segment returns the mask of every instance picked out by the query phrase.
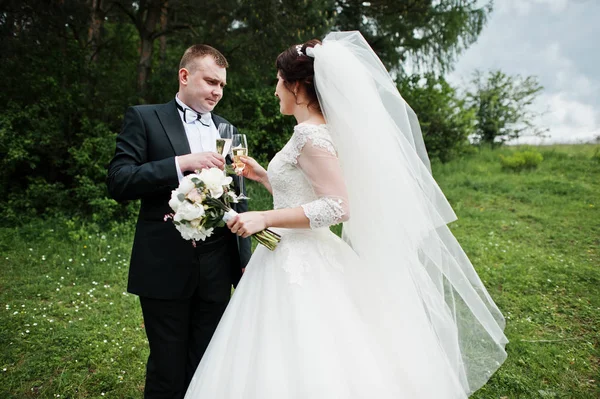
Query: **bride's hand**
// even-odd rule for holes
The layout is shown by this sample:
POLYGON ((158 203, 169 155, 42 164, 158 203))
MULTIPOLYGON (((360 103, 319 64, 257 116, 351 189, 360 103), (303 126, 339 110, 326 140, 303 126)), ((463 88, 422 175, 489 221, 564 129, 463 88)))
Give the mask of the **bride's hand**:
POLYGON ((246 165, 241 173, 244 177, 258 182, 262 182, 266 180, 267 176, 267 172, 257 161, 250 157, 246 156, 241 156, 240 160, 246 165))
POLYGON ((267 228, 265 217, 262 212, 245 212, 237 215, 227 222, 228 227, 233 233, 245 238, 253 234, 261 231, 267 228))

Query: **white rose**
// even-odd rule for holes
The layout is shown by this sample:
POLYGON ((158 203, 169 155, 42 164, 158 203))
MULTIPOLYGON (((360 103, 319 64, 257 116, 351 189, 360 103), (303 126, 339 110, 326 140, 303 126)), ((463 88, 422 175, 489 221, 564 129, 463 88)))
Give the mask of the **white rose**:
POLYGON ((186 240, 190 240, 194 239, 194 234, 195 236, 196 229, 186 224, 181 224, 175 225, 177 229, 181 234, 182 238, 186 240))
POLYGON ((202 228, 202 233, 203 233, 205 238, 208 237, 210 237, 212 235, 214 228, 210 228, 206 229, 207 228, 202 228))
POLYGON ((195 184, 192 181, 193 178, 199 178, 199 174, 192 174, 185 176, 181 181, 177 190, 180 193, 184 194, 188 194, 191 190, 195 188, 195 184))
POLYGON ((168 204, 174 212, 178 212, 177 211, 182 202, 178 199, 179 192, 177 190, 173 190, 172 193, 171 198, 168 204))
POLYGON ((222 196, 224 191, 222 186, 229 185, 233 179, 229 176, 226 176, 224 172, 217 168, 211 168, 209 169, 203 169, 200 174, 199 177, 204 183, 211 194, 212 198, 218 198, 222 196))
POLYGON ((189 225, 185 224, 180 224, 175 226, 180 232, 182 237, 186 240, 204 241, 208 237, 213 234, 213 228, 206 229, 202 228, 195 228, 189 225))
POLYGON ((201 218, 205 213, 204 207, 201 205, 197 206, 187 201, 185 201, 180 204, 174 216, 174 221, 180 222, 183 220, 187 221, 191 221, 195 219, 201 218))

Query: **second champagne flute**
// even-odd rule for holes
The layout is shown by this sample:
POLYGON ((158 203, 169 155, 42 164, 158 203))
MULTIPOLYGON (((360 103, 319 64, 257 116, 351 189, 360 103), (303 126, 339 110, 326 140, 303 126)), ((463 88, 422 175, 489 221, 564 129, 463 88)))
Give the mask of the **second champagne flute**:
MULTIPOLYGON (((240 173, 245 169, 245 164, 240 160, 240 156, 248 156, 248 149, 246 136, 243 134, 233 134, 232 139, 232 146, 231 150, 233 155, 233 160, 236 173, 240 173)), ((244 178, 242 174, 239 175, 240 190, 240 194, 237 199, 247 200, 251 198, 244 195, 244 178)))

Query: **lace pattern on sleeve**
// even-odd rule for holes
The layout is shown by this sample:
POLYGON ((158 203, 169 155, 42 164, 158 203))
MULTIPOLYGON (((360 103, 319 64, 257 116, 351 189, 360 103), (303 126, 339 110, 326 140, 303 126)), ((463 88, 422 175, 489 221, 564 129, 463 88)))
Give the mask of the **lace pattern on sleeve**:
POLYGON ((345 212, 343 206, 342 207, 343 201, 340 199, 324 198, 320 198, 307 204, 303 204, 302 207, 306 216, 309 220, 311 229, 314 229, 328 226, 340 223, 343 219, 345 212))
POLYGON ((289 151, 286 152, 286 161, 296 166, 298 157, 301 153, 303 148, 310 139, 314 146, 322 148, 326 150, 332 155, 337 156, 337 153, 325 125, 318 126, 314 125, 297 125, 294 130, 294 134, 290 142, 291 147, 289 151))

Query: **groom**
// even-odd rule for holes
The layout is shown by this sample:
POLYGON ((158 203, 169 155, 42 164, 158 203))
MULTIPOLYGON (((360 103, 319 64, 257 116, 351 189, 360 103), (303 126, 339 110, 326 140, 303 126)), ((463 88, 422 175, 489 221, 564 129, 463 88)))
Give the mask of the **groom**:
MULTIPOLYGON (((198 169, 214 167, 223 168, 226 160, 215 152, 219 125, 228 121, 211 112, 222 97, 226 79, 227 60, 218 50, 206 45, 194 45, 186 50, 180 62, 179 76, 179 91, 173 100, 166 104, 133 106, 126 111, 122 130, 117 139, 115 155, 109 166, 107 183, 110 196, 119 201, 141 199, 141 207, 136 227, 129 272, 128 291, 139 296, 150 349, 147 368, 144 398, 183 398, 186 389, 228 303, 232 284, 236 285, 251 254, 250 239, 238 238, 225 227, 215 230, 213 235, 194 247, 191 242, 183 239, 170 221, 163 221, 164 215, 172 212, 168 205, 171 193, 184 175, 198 169)), ((241 202, 235 209, 243 213, 248 206, 241 202)))

